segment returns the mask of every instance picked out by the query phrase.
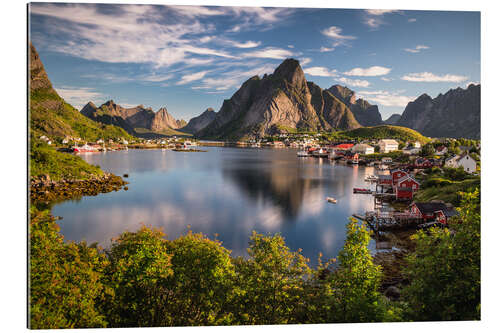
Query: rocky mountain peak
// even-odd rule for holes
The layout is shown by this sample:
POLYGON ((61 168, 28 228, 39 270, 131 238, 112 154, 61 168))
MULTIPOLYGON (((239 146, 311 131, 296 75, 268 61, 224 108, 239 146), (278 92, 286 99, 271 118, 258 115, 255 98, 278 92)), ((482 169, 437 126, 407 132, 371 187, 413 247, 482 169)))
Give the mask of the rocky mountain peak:
POLYGON ((30 70, 30 80, 29 84, 31 90, 44 89, 48 89, 53 90, 52 85, 47 75, 42 62, 35 48, 30 41, 30 60, 29 64, 30 70))
POLYGON ((341 100, 348 105, 355 104, 356 104, 356 95, 354 91, 345 86, 339 85, 334 85, 327 89, 329 91, 335 96, 341 100))
POLYGON ((273 74, 273 78, 278 79, 283 79, 293 86, 302 87, 306 86, 306 81, 304 73, 300 65, 299 61, 295 59, 290 58, 283 61, 275 70, 273 74))

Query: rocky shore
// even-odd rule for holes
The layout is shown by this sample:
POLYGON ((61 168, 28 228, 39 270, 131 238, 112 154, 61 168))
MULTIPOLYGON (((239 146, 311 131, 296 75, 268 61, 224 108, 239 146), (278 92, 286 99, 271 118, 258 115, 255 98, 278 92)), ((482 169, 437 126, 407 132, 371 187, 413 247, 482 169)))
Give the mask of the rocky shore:
POLYGON ((50 179, 49 175, 45 175, 38 177, 32 177, 30 184, 30 199, 32 204, 43 203, 48 204, 52 202, 57 202, 65 200, 81 198, 83 196, 94 196, 103 193, 107 193, 113 191, 118 191, 128 183, 119 176, 109 173, 104 173, 103 175, 93 176, 85 180, 61 180, 55 181, 50 179))

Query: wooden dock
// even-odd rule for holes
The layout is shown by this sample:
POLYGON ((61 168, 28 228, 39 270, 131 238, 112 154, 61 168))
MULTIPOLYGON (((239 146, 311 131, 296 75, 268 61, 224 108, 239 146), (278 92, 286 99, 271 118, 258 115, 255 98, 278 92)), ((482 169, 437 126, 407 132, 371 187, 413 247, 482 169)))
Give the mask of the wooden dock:
POLYGON ((412 214, 403 212, 366 212, 364 216, 360 214, 352 214, 353 217, 366 222, 374 232, 385 231, 405 230, 415 228, 419 225, 423 223, 423 219, 419 218, 412 214))

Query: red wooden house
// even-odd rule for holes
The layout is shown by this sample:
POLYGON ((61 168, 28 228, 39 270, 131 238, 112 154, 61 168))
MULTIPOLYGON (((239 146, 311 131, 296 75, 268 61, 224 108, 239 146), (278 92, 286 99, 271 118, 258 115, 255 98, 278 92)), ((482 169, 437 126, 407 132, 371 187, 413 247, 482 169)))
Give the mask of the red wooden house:
POLYGON ((355 144, 347 143, 342 143, 344 144, 339 144, 333 147, 336 151, 339 150, 350 150, 354 145, 355 144))
POLYGON ((420 185, 415 179, 408 175, 404 177, 399 179, 394 186, 394 192, 396 195, 396 199, 399 200, 409 200, 413 199, 413 196, 414 192, 418 191, 420 185))
POLYGON ((431 168, 433 165, 433 163, 427 159, 425 158, 418 158, 414 161, 413 166, 414 168, 418 168, 422 169, 427 168, 431 168))
POLYGON ((410 205, 410 212, 417 217, 422 219, 427 222, 435 220, 442 223, 446 224, 449 218, 458 214, 455 209, 443 203, 433 202, 417 203, 415 202, 410 205))
POLYGON ((345 158, 348 162, 357 164, 359 160, 359 155, 360 154, 349 151, 346 151, 344 155, 345 158))
POLYGON ((398 180, 404 177, 409 176, 407 172, 399 169, 393 171, 391 171, 392 183, 393 186, 396 186, 398 180))

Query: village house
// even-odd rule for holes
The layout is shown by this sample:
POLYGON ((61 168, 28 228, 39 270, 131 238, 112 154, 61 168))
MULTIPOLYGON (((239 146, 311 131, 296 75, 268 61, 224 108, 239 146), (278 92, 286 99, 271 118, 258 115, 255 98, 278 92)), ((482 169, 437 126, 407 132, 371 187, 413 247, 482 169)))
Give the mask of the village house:
POLYGON ((378 145, 380 148, 380 152, 383 153, 387 153, 398 150, 398 145, 399 145, 397 141, 393 139, 381 139, 383 140, 379 140, 378 145))
POLYGON ((392 158, 390 157, 383 157, 381 160, 382 163, 392 163, 392 158))
POLYGON ((374 154, 374 147, 371 146, 367 144, 364 144, 360 143, 362 144, 357 144, 352 147, 351 150, 352 151, 358 153, 367 155, 370 154, 374 154))
POLYGON ((357 164, 359 161, 359 154, 351 151, 346 151, 344 155, 345 159, 350 163, 357 164))
POLYGON ((439 146, 435 149, 435 155, 440 156, 441 156, 445 155, 448 151, 447 147, 443 145, 439 146))
POLYGON ((342 150, 344 151, 352 149, 352 148, 354 145, 355 144, 347 143, 341 143, 343 144, 339 144, 333 147, 336 151, 339 150, 339 151, 342 150))
POLYGON ((419 157, 421 158, 416 158, 413 163, 413 167, 421 169, 430 168, 433 166, 433 163, 429 160, 425 158, 419 157))
POLYGON ((448 219, 459 214, 457 212, 451 204, 446 204, 442 202, 424 202, 422 203, 418 202, 414 202, 409 206, 410 213, 414 215, 418 218, 422 219, 427 222, 428 221, 436 220, 436 221, 444 224, 448 224, 448 219))
POLYGON ((463 167, 466 172, 468 173, 472 173, 476 172, 477 167, 477 163, 476 162, 468 153, 465 153, 461 155, 455 155, 445 160, 445 167, 456 168, 463 167))

